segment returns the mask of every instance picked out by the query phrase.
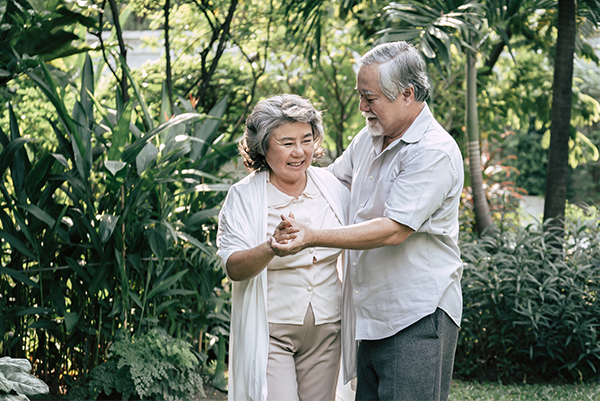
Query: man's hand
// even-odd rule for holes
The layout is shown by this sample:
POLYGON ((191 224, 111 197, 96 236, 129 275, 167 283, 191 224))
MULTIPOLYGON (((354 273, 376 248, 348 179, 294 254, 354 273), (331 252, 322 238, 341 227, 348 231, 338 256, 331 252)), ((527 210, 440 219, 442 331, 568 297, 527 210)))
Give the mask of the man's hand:
POLYGON ((314 230, 299 222, 294 219, 294 216, 291 212, 289 217, 282 215, 282 221, 276 228, 270 243, 272 251, 278 256, 285 256, 295 254, 309 246, 310 246, 310 239, 316 237, 314 230))

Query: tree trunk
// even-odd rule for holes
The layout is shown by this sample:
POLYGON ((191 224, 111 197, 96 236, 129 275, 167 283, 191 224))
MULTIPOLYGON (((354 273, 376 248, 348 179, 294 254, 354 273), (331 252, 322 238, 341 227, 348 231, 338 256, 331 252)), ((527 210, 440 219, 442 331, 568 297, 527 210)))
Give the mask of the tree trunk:
MULTIPOLYGON (((170 109, 173 110, 173 96, 171 63, 170 50, 169 24, 170 10, 170 0, 166 0, 164 7, 164 27, 165 43, 166 71, 166 85, 169 102, 170 109)), ((166 117, 167 119, 171 117, 170 115, 166 117)))
MULTIPOLYGON (((110 5, 113 18, 113 23, 115 27, 116 31, 119 48, 120 53, 125 61, 127 60, 127 48, 124 41, 123 34, 119 19, 120 14, 115 0, 109 0, 110 5)), ((121 87, 121 96, 124 104, 126 104, 129 99, 128 88, 128 83, 127 76, 125 71, 122 67, 121 74, 121 78, 119 82, 121 87)))
POLYGON ((545 196, 544 220, 553 219, 552 227, 562 229, 565 210, 568 169, 569 142, 571 126, 573 61, 576 31, 576 13, 574 0, 559 0, 558 27, 558 36, 556 48, 551 121, 551 138, 549 150, 548 165, 545 196))
POLYGON ((470 176, 474 207, 476 230, 480 235, 484 233, 485 229, 493 224, 490 213, 489 207, 483 185, 479 133, 478 115, 477 106, 477 70, 475 64, 475 53, 467 49, 466 84, 466 125, 468 137, 468 153, 470 168, 470 176))

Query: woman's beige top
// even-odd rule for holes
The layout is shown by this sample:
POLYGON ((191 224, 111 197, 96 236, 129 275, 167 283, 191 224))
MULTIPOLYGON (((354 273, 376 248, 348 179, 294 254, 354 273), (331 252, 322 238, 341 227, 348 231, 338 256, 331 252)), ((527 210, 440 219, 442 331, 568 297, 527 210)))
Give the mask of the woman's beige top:
MULTIPOLYGON (((340 321, 340 311, 342 286, 336 267, 338 257, 342 251, 336 248, 316 248, 308 248, 294 255, 283 257, 275 257, 267 267, 267 311, 269 323, 292 324, 302 325, 309 304, 312 304, 316 325, 340 321)), ((306 188, 297 199, 282 192, 269 182, 267 184, 268 212, 268 239, 281 221, 281 214, 288 216, 291 211, 297 221, 315 228, 334 228, 342 225, 312 179, 308 176, 306 188)))

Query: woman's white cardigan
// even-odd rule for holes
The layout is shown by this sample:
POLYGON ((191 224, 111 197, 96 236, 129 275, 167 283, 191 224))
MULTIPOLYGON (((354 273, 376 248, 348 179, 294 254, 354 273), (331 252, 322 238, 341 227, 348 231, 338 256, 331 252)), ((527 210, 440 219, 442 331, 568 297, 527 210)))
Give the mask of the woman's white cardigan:
MULTIPOLYGON (((235 401, 244 400, 267 401, 266 373, 268 357, 269 339, 267 309, 267 274, 266 269, 254 278, 243 281, 232 281, 232 310, 231 314, 228 398, 235 401)), ((252 248, 267 240, 267 227, 268 209, 266 183, 268 176, 266 171, 252 173, 231 187, 219 215, 219 226, 217 238, 218 254, 225 266, 228 258, 234 252, 252 248)), ((348 269, 344 266, 344 278, 342 304, 342 364, 343 382, 346 383, 356 375, 356 362, 355 319, 350 281, 347 273, 348 269)), ((309 166, 307 171, 327 201, 342 224, 346 225, 349 199, 348 190, 331 174, 324 169, 309 166)))

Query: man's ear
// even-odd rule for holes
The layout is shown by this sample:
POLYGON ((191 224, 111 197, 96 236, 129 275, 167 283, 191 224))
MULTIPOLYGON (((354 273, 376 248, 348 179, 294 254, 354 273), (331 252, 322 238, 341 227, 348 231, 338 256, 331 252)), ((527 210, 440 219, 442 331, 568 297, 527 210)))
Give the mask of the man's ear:
POLYGON ((402 94, 405 100, 409 100, 409 98, 415 99, 414 98, 414 87, 411 85, 409 85, 402 94))

